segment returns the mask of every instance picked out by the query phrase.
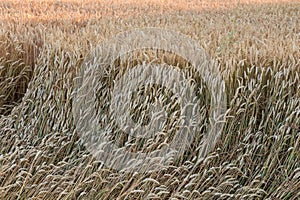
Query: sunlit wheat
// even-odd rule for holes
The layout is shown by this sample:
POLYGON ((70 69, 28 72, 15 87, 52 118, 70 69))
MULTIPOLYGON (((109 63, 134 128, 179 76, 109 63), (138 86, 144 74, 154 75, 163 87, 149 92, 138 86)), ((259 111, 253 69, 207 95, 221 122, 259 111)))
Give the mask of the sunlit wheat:
MULTIPOLYGON (((218 1, 189 1, 185 3, 167 0, 164 5, 155 0, 135 4, 131 1, 115 3, 73 0, 61 1, 11 1, 5 0, 0 3, 0 193, 1 199, 212 199, 300 199, 299 173, 300 165, 300 80, 299 76, 300 62, 300 6, 299 1, 289 1, 253 0, 229 1, 225 4, 218 1), (85 82, 77 75, 83 73, 83 62, 90 59, 90 53, 101 42, 121 32, 142 27, 156 27, 178 31, 195 39, 214 61, 225 82, 227 112, 224 126, 214 148, 204 157, 199 156, 200 145, 209 122, 205 116, 209 110, 209 99, 214 98, 204 85, 199 86, 200 110, 204 117, 199 125, 200 131, 189 149, 179 159, 169 161, 169 165, 151 173, 121 172, 110 168, 93 156, 82 143, 74 124, 75 120, 72 111, 75 82, 85 82)), ((152 152, 167 145, 178 123, 176 98, 169 100, 170 118, 166 132, 159 132, 143 141, 131 138, 115 130, 114 123, 105 128, 113 133, 109 136, 123 148, 132 151, 152 152)), ((115 69, 102 70, 103 79, 102 83, 97 83, 98 88, 111 87, 114 78, 112 72, 122 66, 132 67, 145 61, 170 64, 175 67, 187 69, 184 74, 193 78, 194 72, 189 69, 188 63, 168 52, 150 51, 133 52, 127 57, 121 58, 114 63, 115 69)), ((133 114, 138 122, 146 124, 148 102, 164 102, 170 93, 166 90, 154 88, 141 88, 134 102, 138 112, 133 114), (148 92, 154 95, 140 95, 148 92), (138 121, 141 115, 145 120, 138 121)), ((106 96, 112 91, 100 89, 101 93, 95 106, 99 112, 107 112, 108 106, 101 101, 107 101, 106 96)), ((99 61, 104 61, 109 58, 99 57, 99 61)), ((119 74, 125 74, 127 70, 120 70, 119 74)), ((105 123, 111 118, 101 118, 105 123)))

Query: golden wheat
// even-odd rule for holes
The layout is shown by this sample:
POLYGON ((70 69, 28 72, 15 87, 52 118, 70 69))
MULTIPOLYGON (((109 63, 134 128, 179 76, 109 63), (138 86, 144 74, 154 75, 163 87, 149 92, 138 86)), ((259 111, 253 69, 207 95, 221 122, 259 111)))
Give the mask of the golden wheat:
MULTIPOLYGON (((123 1, 116 2, 91 0, 87 1, 74 0, 60 1, 13 1, 5 0, 0 3, 0 173, 0 195, 2 199, 211 199, 300 199, 300 134, 300 82, 299 78, 300 60, 300 1, 261 1, 255 0, 229 1, 225 4, 218 1, 164 1, 149 0, 145 2, 123 1), (198 158, 198 145, 201 141, 201 136, 196 139, 189 152, 171 165, 153 173, 134 173, 120 172, 107 167, 93 156, 80 141, 79 134, 75 130, 72 112, 74 87, 74 81, 81 72, 84 61, 89 59, 90 53, 101 42, 120 32, 140 27, 157 27, 181 32, 198 41, 203 48, 219 65, 222 75, 226 82, 227 109, 225 125, 214 149, 204 158, 198 158)), ((144 60, 157 58, 157 62, 177 65, 182 68, 187 64, 166 52, 142 51, 132 54, 131 62, 119 60, 116 64, 117 69, 123 65, 131 67, 144 60)), ((132 151, 151 151, 168 142, 168 135, 157 135, 141 149, 139 141, 131 141, 132 146, 126 147, 132 151)), ((110 136, 122 145, 129 139, 116 132, 110 136)), ((155 88, 149 88, 155 92, 161 93, 155 88)), ((111 84, 111 79, 107 79, 107 85, 111 84)))

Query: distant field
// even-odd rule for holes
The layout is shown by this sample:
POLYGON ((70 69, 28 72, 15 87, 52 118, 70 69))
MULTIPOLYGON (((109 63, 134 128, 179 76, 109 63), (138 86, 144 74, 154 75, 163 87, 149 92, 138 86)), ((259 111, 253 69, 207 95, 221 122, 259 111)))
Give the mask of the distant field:
POLYGON ((63 20, 68 19, 76 21, 81 20, 87 20, 111 17, 124 17, 141 15, 146 14, 159 14, 168 13, 176 11, 210 10, 234 8, 241 5, 273 3, 294 3, 297 1, 289 0, 229 0, 225 1, 215 0, 201 0, 197 1, 193 0, 184 1, 176 0, 147 0, 143 1, 125 0, 112 1, 104 0, 99 1, 97 0, 17 0, 13 1, 9 0, 5 0, 1 2, 1 18, 7 20, 11 20, 11 18, 26 20, 63 20))
POLYGON ((266 0, 194 1, 148 0, 144 1, 124 0, 117 1, 77 0, 35 0, 16 1, 2 0, 0 6, 0 198, 5 199, 177 199, 300 199, 300 193, 300 47, 300 0, 266 0), (74 129, 74 120, 72 116, 72 95, 74 87, 73 82, 82 68, 83 63, 93 49, 100 43, 120 32, 143 27, 154 27, 177 31, 187 35, 196 40, 199 44, 219 66, 219 70, 226 84, 227 110, 225 124, 215 147, 202 161, 198 159, 198 143, 194 143, 187 156, 168 168, 150 174, 122 173, 104 166, 92 156, 80 142, 78 134, 74 129))

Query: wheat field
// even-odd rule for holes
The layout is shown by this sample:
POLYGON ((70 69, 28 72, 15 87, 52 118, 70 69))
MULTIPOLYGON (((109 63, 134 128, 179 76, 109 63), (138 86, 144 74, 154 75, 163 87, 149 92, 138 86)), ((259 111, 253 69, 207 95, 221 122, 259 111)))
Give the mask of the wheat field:
MULTIPOLYGON (((148 0, 144 1, 120 0, 112 2, 107 0, 66 0, 62 1, 48 0, 2 0, 0 4, 0 193, 1 199, 186 199, 300 199, 300 193, 300 4, 299 0, 262 0, 194 1, 148 0), (197 41, 200 45, 218 65, 222 77, 225 82, 226 100, 226 113, 224 125, 213 149, 202 159, 198 158, 198 150, 199 141, 195 140, 189 152, 173 164, 158 171, 138 173, 117 171, 106 166, 92 155, 81 141, 80 134, 75 127, 76 123, 72 114, 74 81, 82 71, 83 64, 98 44, 121 32, 143 27, 154 27, 178 31, 197 41)), ((174 58, 166 52, 159 52, 153 56, 161 55, 183 67, 182 61, 174 58)), ((113 135, 113 140, 124 144, 123 139, 113 135)), ((135 145, 133 151, 138 151, 138 141, 134 141, 135 145)), ((108 78, 105 82, 109 85, 113 82, 108 78)), ((153 145, 149 151, 153 151, 158 146, 153 145)), ((134 54, 136 59, 146 59, 134 54)), ((146 52, 148 60, 152 52, 146 52)), ((104 109, 100 99, 100 111, 104 109)))

